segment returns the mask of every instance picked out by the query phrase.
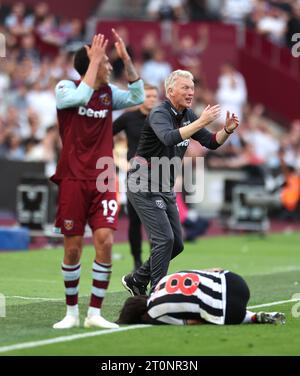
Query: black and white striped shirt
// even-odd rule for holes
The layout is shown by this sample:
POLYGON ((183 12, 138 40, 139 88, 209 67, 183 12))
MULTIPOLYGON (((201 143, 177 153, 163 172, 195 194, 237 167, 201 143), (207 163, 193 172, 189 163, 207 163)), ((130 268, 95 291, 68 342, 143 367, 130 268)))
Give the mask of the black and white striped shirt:
POLYGON ((203 270, 188 270, 168 275, 161 279, 152 295, 148 298, 148 313, 151 318, 163 323, 177 325, 184 325, 187 320, 197 320, 201 319, 214 324, 223 325, 225 321, 226 297, 226 283, 225 274, 229 271, 215 272, 210 272, 203 270))

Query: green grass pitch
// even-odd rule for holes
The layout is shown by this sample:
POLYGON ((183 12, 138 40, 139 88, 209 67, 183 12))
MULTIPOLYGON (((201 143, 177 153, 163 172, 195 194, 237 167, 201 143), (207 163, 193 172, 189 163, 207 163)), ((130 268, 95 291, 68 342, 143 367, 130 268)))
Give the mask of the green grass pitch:
MULTIPOLYGON (((300 355, 300 308, 298 303, 290 302, 252 310, 284 311, 287 317, 287 324, 282 326, 261 325, 216 326, 212 325, 178 327, 172 326, 152 326, 67 341, 24 349, 22 348, 3 352, 3 348, 7 346, 79 334, 91 333, 100 329, 86 329, 82 328, 60 331, 52 329, 52 324, 62 318, 65 312, 63 283, 60 272, 60 265, 63 253, 62 249, 24 252, 0 253, 0 291, 6 298, 6 317, 0 317, 0 355, 156 355, 295 355, 300 355)), ((194 244, 186 244, 185 251, 170 264, 170 272, 190 268, 222 267, 241 274, 249 284, 251 292, 250 306, 292 299, 294 294, 300 293, 300 233, 294 234, 274 234, 263 238, 253 235, 231 236, 201 239, 194 244)), ((128 244, 115 244, 113 248, 114 264, 111 282, 103 308, 103 314, 107 319, 115 320, 122 304, 129 295, 123 288, 120 281, 122 275, 131 271, 132 263, 128 244)), ((82 260, 82 271, 80 287, 80 311, 82 324, 86 313, 91 286, 91 268, 94 252, 92 247, 85 247, 82 260)), ((145 242, 144 249, 144 258, 146 258, 150 248, 145 242)))

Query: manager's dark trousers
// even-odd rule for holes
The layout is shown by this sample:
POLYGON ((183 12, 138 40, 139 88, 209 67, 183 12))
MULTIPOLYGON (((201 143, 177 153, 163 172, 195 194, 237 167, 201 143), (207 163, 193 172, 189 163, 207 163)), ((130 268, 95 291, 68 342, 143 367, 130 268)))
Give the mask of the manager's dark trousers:
POLYGON ((135 262, 141 262, 142 246, 142 230, 141 221, 136 211, 130 201, 128 199, 127 206, 128 216, 129 222, 128 233, 128 237, 130 244, 130 250, 135 262))
POLYGON ((166 193, 139 192, 134 193, 128 190, 128 198, 138 214, 146 230, 151 246, 151 253, 149 258, 133 275, 136 281, 141 284, 146 285, 151 281, 151 290, 153 290, 160 279, 166 275, 167 273, 170 260, 177 256, 183 249, 182 229, 180 222, 179 215, 176 203, 176 197, 174 192, 166 193))

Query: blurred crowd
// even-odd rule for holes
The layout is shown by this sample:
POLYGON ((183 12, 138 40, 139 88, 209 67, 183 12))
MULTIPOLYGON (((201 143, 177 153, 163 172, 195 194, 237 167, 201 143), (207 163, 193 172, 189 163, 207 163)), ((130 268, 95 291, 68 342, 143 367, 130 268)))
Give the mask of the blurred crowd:
POLYGON ((47 162, 47 171, 48 175, 53 173, 60 145, 58 136, 54 90, 56 83, 62 79, 78 79, 78 74, 73 68, 72 52, 81 47, 84 42, 84 25, 79 19, 69 19, 61 18, 51 13, 47 2, 41 2, 32 8, 28 8, 21 2, 16 2, 11 8, 0 4, 0 32, 5 36, 6 48, 6 57, 0 59, 0 158, 5 158, 13 160, 40 161, 47 162))
POLYGON ((151 18, 166 21, 174 20, 191 21, 216 20, 239 25, 245 25, 268 37, 272 41, 277 44, 290 46, 292 42, 291 38, 293 34, 299 32, 300 22, 300 0, 198 0, 149 0, 146 7, 148 15, 151 18))
MULTIPOLYGON (((60 148, 57 124, 54 88, 57 82, 62 79, 78 79, 79 77, 73 66, 72 53, 85 43, 85 26, 79 19, 66 19, 50 13, 47 3, 41 2, 31 9, 27 9, 22 2, 17 2, 11 8, 0 6, 0 32, 6 36, 6 58, 0 60, 0 157, 12 160, 43 161, 47 163, 47 175, 50 176, 54 170, 60 148)), ((172 31, 173 44, 172 59, 158 42, 156 34, 146 33, 141 41, 141 48, 139 56, 134 56, 134 47, 130 46, 128 29, 121 27, 117 29, 123 38, 140 72, 141 77, 147 82, 160 88, 161 100, 164 96, 163 87, 164 79, 174 69, 180 68, 190 70, 195 78, 195 89, 194 110, 199 115, 207 104, 219 103, 222 107, 238 115, 241 121, 239 129, 219 151, 207 154, 207 168, 252 169, 259 172, 271 189, 275 186, 274 180, 269 179, 281 171, 300 175, 300 120, 295 120, 285 129, 273 124, 268 118, 266 109, 260 104, 250 106, 247 100, 247 89, 244 77, 230 62, 224 62, 219 75, 217 91, 213 91, 208 87, 201 63, 201 57, 205 52, 208 41, 208 29, 202 25, 197 32, 197 41, 188 35, 178 38, 176 26, 172 31)), ((190 19, 221 17, 227 22, 244 22, 282 43, 289 24, 299 28, 299 1, 224 0, 221 7, 218 0, 210 1, 190 0, 149 0, 147 7, 150 16, 158 18, 184 19, 188 14, 190 19), (277 21, 278 34, 272 28, 277 21), (292 23, 291 14, 296 15, 292 23), (285 24, 281 29, 279 23, 285 24)), ((118 57, 112 44, 108 51, 114 70, 113 81, 126 88, 127 82, 122 62, 118 57)), ((207 153, 195 143, 191 143, 189 155, 203 155, 207 153)), ((220 125, 215 123, 212 128, 219 129, 220 125)), ((223 110, 221 119, 225 119, 226 114, 223 110)))

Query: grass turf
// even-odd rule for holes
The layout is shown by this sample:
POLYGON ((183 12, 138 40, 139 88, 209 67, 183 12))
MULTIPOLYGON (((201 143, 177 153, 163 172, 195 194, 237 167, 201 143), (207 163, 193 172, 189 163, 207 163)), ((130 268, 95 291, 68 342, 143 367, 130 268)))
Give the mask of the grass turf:
MULTIPOLYGON (((182 327, 167 326, 149 327, 55 344, 6 352, 1 355, 300 355, 300 338, 296 334, 300 328, 300 318, 292 317, 291 310, 295 302, 271 307, 260 308, 255 310, 280 310, 287 314, 287 322, 285 326, 262 325, 216 326, 211 325, 182 327)), ((81 328, 63 331, 56 331, 51 328, 53 323, 63 317, 65 310, 63 295, 63 287, 59 267, 63 253, 62 249, 54 249, 25 252, 0 253, 0 292, 6 296, 7 310, 5 318, 0 318, 0 349, 4 346, 62 336, 87 333, 97 329, 88 330, 81 328), (54 299, 59 300, 25 300, 19 297, 54 299)), ((299 248, 300 234, 276 234, 262 238, 254 236, 234 236, 202 239, 193 244, 187 244, 185 251, 171 263, 169 271, 173 272, 181 269, 220 266, 241 274, 248 282, 251 292, 249 306, 291 299, 294 293, 300 293, 300 257, 299 248)), ((129 294, 122 289, 120 278, 132 268, 132 261, 127 244, 115 244, 114 249, 114 269, 109 291, 103 307, 103 315, 112 321, 117 318, 120 307, 129 294)), ((92 247, 86 247, 83 254, 80 290, 80 309, 82 322, 87 308, 91 285, 91 265, 94 254, 92 247)), ((145 244, 144 256, 147 257, 149 246, 145 244)))

